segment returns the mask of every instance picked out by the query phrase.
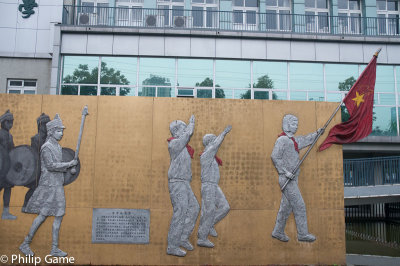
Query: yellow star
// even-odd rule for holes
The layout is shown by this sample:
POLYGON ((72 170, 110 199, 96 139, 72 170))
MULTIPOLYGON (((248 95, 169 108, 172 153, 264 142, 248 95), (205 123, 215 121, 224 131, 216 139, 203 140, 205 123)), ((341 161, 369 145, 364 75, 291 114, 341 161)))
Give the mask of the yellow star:
POLYGON ((362 101, 363 102, 364 102, 364 98, 363 100, 364 94, 359 95, 358 91, 357 93, 356 91, 356 97, 351 100, 355 101, 357 104, 357 106, 358 108, 362 101))

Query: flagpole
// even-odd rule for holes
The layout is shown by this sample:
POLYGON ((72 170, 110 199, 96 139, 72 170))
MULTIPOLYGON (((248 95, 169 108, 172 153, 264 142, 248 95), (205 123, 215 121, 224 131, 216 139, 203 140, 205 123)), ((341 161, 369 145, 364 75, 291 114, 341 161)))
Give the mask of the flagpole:
MULTIPOLYGON (((341 106, 343 103, 344 99, 342 99, 342 100, 333 113, 325 124, 322 131, 318 132, 318 133, 315 139, 302 158, 298 163, 294 169, 291 173, 294 175, 296 175, 295 174, 301 165, 308 155, 311 150, 315 145, 319 138, 323 133, 327 127, 334 117, 341 107, 341 106)), ((283 186, 282 185, 281 191, 283 191, 288 184, 292 179, 290 179, 288 178, 283 186)), ((374 56, 378 57, 379 52, 380 54, 381 49, 380 47, 375 53, 374 56)))

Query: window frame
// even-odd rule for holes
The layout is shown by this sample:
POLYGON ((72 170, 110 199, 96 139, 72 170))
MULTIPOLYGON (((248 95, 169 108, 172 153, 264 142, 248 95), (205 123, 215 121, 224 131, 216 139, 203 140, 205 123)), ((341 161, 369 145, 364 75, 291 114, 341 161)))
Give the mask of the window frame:
MULTIPOLYGON (((11 93, 8 91, 13 90, 19 90, 20 93, 19 94, 25 94, 25 91, 31 91, 35 92, 32 94, 37 94, 37 81, 38 83, 37 79, 19 79, 9 78, 11 79, 7 79, 7 94, 16 94, 18 93, 11 93), (9 84, 13 81, 21 81, 22 83, 22 85, 21 86, 17 86, 9 84), (25 86, 25 82, 35 82, 36 84, 35 86, 25 86)), ((33 93, 28 93, 31 94, 33 93)))

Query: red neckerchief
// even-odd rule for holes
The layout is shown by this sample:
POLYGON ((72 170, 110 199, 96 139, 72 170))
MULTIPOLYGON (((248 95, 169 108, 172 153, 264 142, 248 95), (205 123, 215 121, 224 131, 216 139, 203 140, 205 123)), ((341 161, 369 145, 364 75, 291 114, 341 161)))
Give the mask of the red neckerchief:
MULTIPOLYGON (((295 149, 299 154, 298 144, 295 140, 294 137, 290 137, 290 139, 293 141, 295 149)), ((283 136, 287 136, 286 133, 282 132, 279 136, 278 134, 278 137, 283 136)))
MULTIPOLYGON (((223 164, 221 159, 216 155, 215 154, 215 158, 218 164, 218 165, 222 166, 222 164, 223 164)), ((198 155, 200 156, 205 152, 203 152, 198 155)))
MULTIPOLYGON (((189 153, 191 158, 193 159, 194 151, 194 150, 188 143, 186 146, 187 150, 189 153)), ((173 137, 171 137, 166 140, 169 142, 174 139, 176 138, 173 137)))

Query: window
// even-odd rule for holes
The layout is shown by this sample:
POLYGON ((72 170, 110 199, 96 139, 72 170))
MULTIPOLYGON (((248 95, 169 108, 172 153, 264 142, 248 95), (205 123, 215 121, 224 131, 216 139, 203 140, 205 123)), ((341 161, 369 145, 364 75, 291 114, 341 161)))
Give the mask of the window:
POLYGON ((12 79, 8 79, 7 86, 7 93, 12 94, 36 94, 37 86, 37 80, 30 80, 12 79))
POLYGON ((376 3, 377 7, 378 27, 378 34, 383 35, 390 35, 399 34, 399 0, 377 0, 376 3))
POLYGON ((118 0, 116 4, 117 8, 117 25, 122 26, 142 26, 144 20, 143 19, 143 0, 118 0))
POLYGON ((82 9, 78 19, 80 24, 99 25, 107 25, 110 18, 110 12, 108 0, 85 0, 81 2, 82 9), (81 16, 85 17, 81 19, 81 16))
POLYGON ((257 15, 258 11, 258 1, 256 0, 234 0, 233 3, 233 17, 234 29, 239 30, 255 30, 257 29, 258 19, 257 15))
POLYGON ((184 0, 158 0, 158 9, 162 9, 159 12, 161 17, 163 17, 164 23, 165 26, 169 26, 182 27, 186 26, 188 22, 184 16, 184 0))
POLYGON ((213 28, 218 27, 218 1, 216 0, 192 0, 192 11, 193 23, 193 27, 202 27, 213 28))
POLYGON ((290 11, 291 9, 290 0, 266 0, 266 29, 268 30, 291 31, 291 20, 290 11))
POLYGON ((329 20, 328 16, 329 12, 328 5, 328 0, 305 0, 305 13, 306 27, 306 31, 308 32, 329 33, 329 20))
POLYGON ((338 0, 338 14, 339 18, 338 19, 339 33, 344 34, 359 34, 361 31, 361 11, 360 0, 338 0))

